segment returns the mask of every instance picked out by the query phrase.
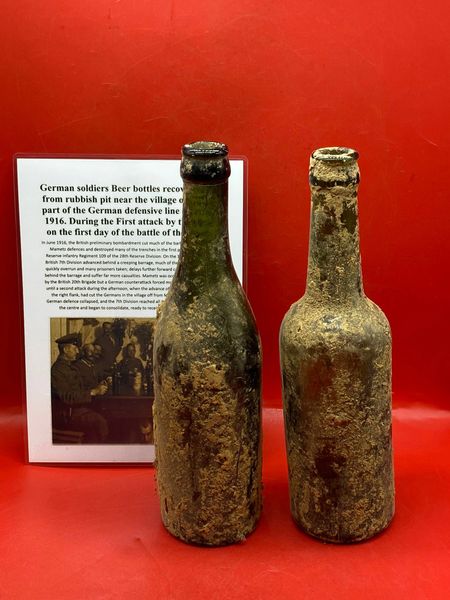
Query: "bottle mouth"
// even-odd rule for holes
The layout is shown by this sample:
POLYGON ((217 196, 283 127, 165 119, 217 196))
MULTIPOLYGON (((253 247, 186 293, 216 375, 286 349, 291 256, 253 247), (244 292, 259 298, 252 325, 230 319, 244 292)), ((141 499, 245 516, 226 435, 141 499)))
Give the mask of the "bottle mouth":
POLYGON ((320 148, 314 151, 311 156, 313 159, 325 162, 344 163, 355 161, 357 161, 359 157, 359 153, 355 150, 350 148, 344 147, 323 147, 325 148, 320 148))
POLYGON ((311 186, 324 188, 353 186, 359 184, 359 170, 357 160, 359 156, 358 152, 352 149, 344 147, 324 147, 316 150, 311 154, 309 174, 309 178, 311 186))
POLYGON ((228 147, 224 143, 209 141, 199 141, 186 144, 182 147, 182 152, 183 156, 198 158, 209 158, 224 157, 228 155, 228 147))
POLYGON ((182 158, 180 168, 180 173, 183 180, 201 184, 212 184, 221 183, 228 179, 230 172, 230 164, 228 158, 228 147, 224 143, 208 141, 197 141, 192 143, 186 144, 182 147, 182 158))

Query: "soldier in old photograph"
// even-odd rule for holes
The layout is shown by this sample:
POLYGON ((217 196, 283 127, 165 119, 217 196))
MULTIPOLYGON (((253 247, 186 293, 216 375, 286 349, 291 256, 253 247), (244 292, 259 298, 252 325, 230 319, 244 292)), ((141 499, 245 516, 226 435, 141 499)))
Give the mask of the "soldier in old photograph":
POLYGON ((101 375, 96 367, 94 349, 94 344, 83 344, 79 358, 75 361, 74 366, 79 373, 82 380, 83 385, 85 389, 91 389, 95 388, 102 378, 101 375))
POLYGON ((144 366, 141 360, 136 357, 136 346, 132 343, 128 343, 123 349, 123 354, 124 358, 117 364, 117 373, 120 375, 121 389, 122 394, 139 394, 143 386, 144 370, 144 366))
POLYGON ((103 375, 110 375, 117 356, 121 349, 121 344, 119 344, 113 334, 112 324, 109 320, 102 323, 102 331, 95 341, 95 345, 101 347, 101 357, 98 363, 99 368, 103 371, 103 375))
POLYGON ((108 424, 104 417, 92 409, 92 399, 96 396, 101 396, 107 392, 108 386, 104 380, 99 383, 94 370, 94 362, 90 366, 91 347, 83 352, 82 362, 77 360, 81 343, 81 338, 79 334, 69 334, 54 340, 58 344, 59 354, 51 369, 51 382, 53 427, 73 430, 83 432, 83 443, 104 443, 108 435, 108 424))

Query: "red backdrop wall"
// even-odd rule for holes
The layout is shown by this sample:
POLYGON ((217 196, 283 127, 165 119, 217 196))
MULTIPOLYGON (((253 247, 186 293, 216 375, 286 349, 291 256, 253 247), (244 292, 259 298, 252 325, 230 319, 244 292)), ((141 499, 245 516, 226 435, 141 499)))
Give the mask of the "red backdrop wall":
POLYGON ((448 402, 445 368, 448 363, 449 246, 448 213, 450 50, 448 40, 449 4, 444 0, 429 3, 398 1, 320 3, 314 0, 214 0, 142 0, 118 1, 18 0, 2 5, 0 25, 1 54, 0 75, 0 163, 2 271, 2 404, 19 402, 21 336, 16 265, 12 156, 15 152, 177 154, 184 142, 208 138, 227 142, 232 153, 249 157, 249 295, 262 335, 264 354, 264 393, 266 405, 280 406, 278 331, 284 311, 304 292, 309 224, 308 156, 315 147, 346 144, 359 150, 361 157, 360 217, 364 280, 367 294, 383 308, 391 321, 394 339, 394 397, 397 402, 448 402))

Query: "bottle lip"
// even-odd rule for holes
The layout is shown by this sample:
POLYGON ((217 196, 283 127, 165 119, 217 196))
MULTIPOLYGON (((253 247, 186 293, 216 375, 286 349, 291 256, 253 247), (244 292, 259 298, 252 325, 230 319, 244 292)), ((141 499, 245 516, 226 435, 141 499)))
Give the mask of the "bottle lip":
POLYGON ((228 147, 223 143, 211 141, 198 141, 183 145, 182 150, 183 156, 198 158, 207 158, 224 157, 228 155, 228 147))
POLYGON ((325 162, 345 163, 355 161, 357 161, 359 157, 359 153, 355 150, 350 148, 337 146, 335 147, 325 147, 317 149, 311 153, 311 158, 325 162))
POLYGON ((206 184, 211 185, 224 182, 230 176, 230 165, 228 157, 228 148, 224 143, 207 141, 198 141, 189 144, 185 144, 182 148, 182 158, 180 168, 180 173, 183 180, 201 184, 206 184))

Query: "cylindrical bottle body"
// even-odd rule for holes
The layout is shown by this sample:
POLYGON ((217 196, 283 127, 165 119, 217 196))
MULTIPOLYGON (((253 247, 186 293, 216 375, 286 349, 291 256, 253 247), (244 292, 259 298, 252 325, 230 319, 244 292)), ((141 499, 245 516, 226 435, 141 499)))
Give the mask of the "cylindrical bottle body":
POLYGON ((183 308, 172 296, 167 299, 157 325, 155 339, 155 399, 154 410, 157 476, 163 522, 172 534, 188 542, 209 545, 221 545, 243 540, 255 527, 261 511, 261 460, 260 359, 259 337, 247 312, 244 298, 237 294, 230 281, 224 280, 213 297, 199 297, 183 308))
POLYGON ((297 524, 308 533, 325 541, 346 543, 366 540, 382 530, 391 522, 394 510, 394 495, 391 434, 391 345, 389 325, 378 307, 366 299, 359 307, 353 306, 347 310, 332 310, 312 305, 304 298, 290 308, 283 322, 280 339, 286 440, 289 469, 291 512, 297 524))
MULTIPOLYGON (((169 531, 186 542, 205 545, 223 545, 243 540, 255 527, 261 511, 261 362, 260 341, 251 309, 234 271, 229 254, 226 226, 223 222, 226 217, 226 190, 219 184, 204 182, 199 186, 191 179, 185 185, 183 236, 179 264, 167 297, 161 308, 155 329, 154 348, 154 418, 158 489, 163 522, 169 531)), ((209 165, 188 164, 188 176, 193 177, 204 176, 209 165)))

